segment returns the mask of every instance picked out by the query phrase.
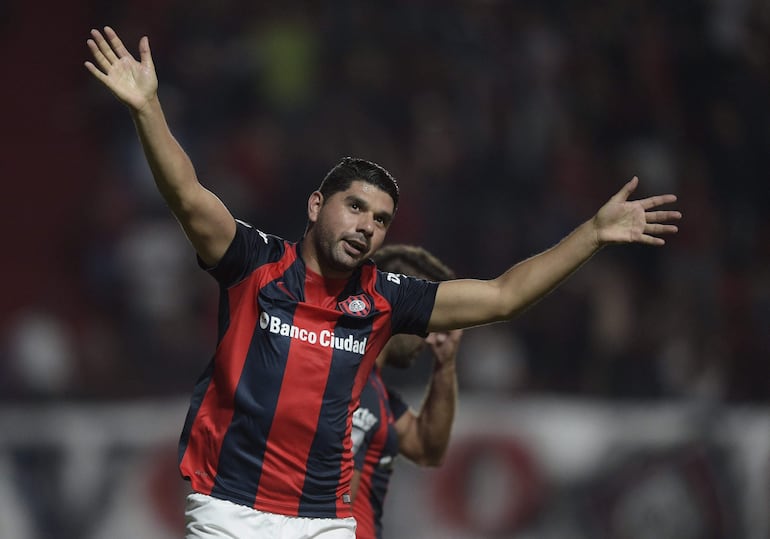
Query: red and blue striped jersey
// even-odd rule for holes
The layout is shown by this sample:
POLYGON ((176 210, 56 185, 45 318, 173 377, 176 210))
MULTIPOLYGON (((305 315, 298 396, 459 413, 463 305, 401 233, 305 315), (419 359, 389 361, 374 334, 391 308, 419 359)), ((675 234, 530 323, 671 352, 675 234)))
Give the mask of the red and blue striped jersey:
POLYGON ((393 424, 408 410, 408 406, 398 394, 385 388, 379 370, 376 366, 371 373, 361 395, 359 408, 354 412, 352 436, 355 469, 360 471, 360 480, 353 507, 353 513, 357 523, 356 535, 357 539, 381 539, 383 507, 395 459, 399 452, 399 443, 397 434, 393 424))
POLYGON ((220 284, 217 348, 213 357, 195 386, 179 445, 180 473, 191 482, 192 490, 268 512, 303 517, 351 517, 349 486, 353 468, 351 435, 352 415, 377 355, 393 333, 425 334, 439 284, 409 277, 381 272, 371 261, 364 263, 349 279, 326 279, 308 269, 300 257, 300 244, 271 236, 238 221, 235 237, 219 264, 207 270, 220 284))

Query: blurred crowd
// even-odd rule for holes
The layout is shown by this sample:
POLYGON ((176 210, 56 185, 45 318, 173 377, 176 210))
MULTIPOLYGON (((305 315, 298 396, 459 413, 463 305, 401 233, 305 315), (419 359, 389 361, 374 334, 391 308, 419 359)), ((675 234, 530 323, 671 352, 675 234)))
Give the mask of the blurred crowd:
MULTIPOLYGON (((662 248, 618 246, 603 250, 564 285, 512 322, 467 330, 458 361, 461 390, 517 395, 536 392, 605 399, 698 399, 717 402, 756 403, 770 399, 770 107, 770 4, 763 0, 623 0, 578 1, 430 0, 275 2, 164 0, 91 5, 90 21, 69 31, 87 59, 88 26, 110 24, 135 54, 140 36, 149 35, 168 123, 195 163, 201 181, 222 198, 235 216, 286 239, 299 239, 304 231, 306 198, 336 161, 350 154, 385 165, 400 183, 403 198, 387 241, 421 244, 439 256, 462 277, 492 278, 514 263, 549 247, 589 217, 634 174, 641 178, 638 197, 673 191, 684 216, 679 233, 662 248)), ((125 108, 84 73, 78 106, 96 147, 85 149, 92 163, 88 198, 70 219, 78 233, 71 239, 67 288, 76 300, 65 310, 54 299, 19 310, 1 334, 0 393, 6 398, 126 398, 189 392, 216 345, 217 287, 197 265, 193 250, 156 191, 125 108)), ((419 383, 426 364, 394 377, 395 384, 419 383)))

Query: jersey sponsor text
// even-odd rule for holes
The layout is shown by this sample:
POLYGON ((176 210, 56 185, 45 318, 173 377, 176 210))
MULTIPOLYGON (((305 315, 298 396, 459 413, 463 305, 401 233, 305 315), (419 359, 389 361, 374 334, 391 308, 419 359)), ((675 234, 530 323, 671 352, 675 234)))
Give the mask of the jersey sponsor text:
POLYGON ((313 331, 283 322, 279 317, 263 312, 260 316, 259 324, 261 329, 270 331, 271 333, 288 337, 312 344, 318 344, 325 347, 356 353, 362 355, 366 349, 367 337, 360 339, 355 339, 352 334, 345 337, 336 336, 331 330, 323 330, 317 333, 313 331))

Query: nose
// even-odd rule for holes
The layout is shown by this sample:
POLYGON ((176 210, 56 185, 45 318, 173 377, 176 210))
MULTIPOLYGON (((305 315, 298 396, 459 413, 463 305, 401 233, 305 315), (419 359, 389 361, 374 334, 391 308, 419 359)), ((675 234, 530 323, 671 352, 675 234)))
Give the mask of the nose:
POLYGON ((363 233, 368 237, 372 237, 374 230, 374 219, 373 214, 369 213, 362 213, 359 219, 358 226, 358 230, 363 233))

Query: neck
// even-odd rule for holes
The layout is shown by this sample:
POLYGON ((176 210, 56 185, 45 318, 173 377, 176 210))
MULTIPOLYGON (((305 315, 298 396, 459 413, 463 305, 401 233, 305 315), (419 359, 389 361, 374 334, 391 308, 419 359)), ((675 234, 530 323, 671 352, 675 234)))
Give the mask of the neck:
POLYGON ((300 253, 306 267, 325 278, 334 279, 347 279, 353 274, 353 270, 338 270, 331 268, 326 264, 322 263, 311 237, 306 235, 301 243, 301 248, 300 253))

